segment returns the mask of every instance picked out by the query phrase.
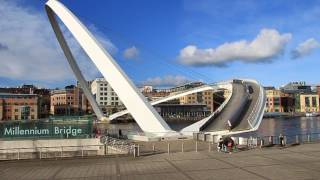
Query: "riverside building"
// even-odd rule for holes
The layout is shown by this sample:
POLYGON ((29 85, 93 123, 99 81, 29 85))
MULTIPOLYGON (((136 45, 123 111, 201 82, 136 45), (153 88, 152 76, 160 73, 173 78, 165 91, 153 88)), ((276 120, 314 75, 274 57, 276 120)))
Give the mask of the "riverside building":
POLYGON ((119 110, 124 108, 123 104, 108 82, 103 78, 96 78, 91 84, 91 91, 95 98, 99 106, 106 115, 109 115, 119 110))
POLYGON ((76 86, 72 85, 68 86, 66 86, 65 89, 60 89, 51 91, 51 100, 50 111, 52 115, 69 115, 67 116, 74 115, 81 115, 83 114, 82 103, 83 94, 80 88, 76 86))
POLYGON ((39 101, 38 95, 32 94, 18 94, 4 93, 0 93, 0 120, 2 121, 17 120, 33 120, 38 119, 38 99, 39 101))

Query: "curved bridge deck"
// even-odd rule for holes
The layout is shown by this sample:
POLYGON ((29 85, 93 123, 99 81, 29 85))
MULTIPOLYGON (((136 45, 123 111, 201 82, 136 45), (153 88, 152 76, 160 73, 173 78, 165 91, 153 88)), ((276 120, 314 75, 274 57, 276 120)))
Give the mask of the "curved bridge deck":
POLYGON ((201 130, 207 132, 225 131, 228 130, 233 131, 237 131, 248 130, 252 128, 249 122, 253 111, 257 101, 259 97, 259 93, 260 89, 258 85, 250 82, 242 81, 244 82, 233 82, 233 92, 232 96, 230 100, 224 109, 214 117, 208 121, 205 125, 201 127, 201 130), (228 121, 230 121, 231 127, 229 126, 228 121))

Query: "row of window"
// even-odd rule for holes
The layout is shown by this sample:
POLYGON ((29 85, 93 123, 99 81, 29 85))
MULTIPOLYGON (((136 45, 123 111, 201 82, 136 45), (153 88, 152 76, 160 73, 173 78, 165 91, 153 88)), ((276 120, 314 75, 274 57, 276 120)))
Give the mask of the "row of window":
MULTIPOLYGON (((53 102, 56 98, 56 100, 62 100, 66 99, 66 97, 62 96, 64 97, 57 96, 59 97, 53 98, 53 102)), ((70 100, 74 99, 73 98, 72 96, 68 96, 67 99, 70 100)))
MULTIPOLYGON (((14 120, 27 119, 29 118, 26 116, 22 116, 20 119, 18 115, 15 115, 14 118, 14 120)), ((11 116, 8 116, 4 117, 4 119, 6 119, 11 120, 11 116)), ((31 114, 30 119, 35 119, 35 117, 36 116, 32 115, 31 114)))
MULTIPOLYGON (((107 91, 109 89, 105 87, 106 88, 102 88, 101 86, 100 91, 107 91)), ((110 90, 113 92, 114 90, 111 88, 110 90)))
MULTIPOLYGON (((103 97, 105 98, 101 97, 100 96, 100 100, 108 100, 108 97, 103 97)), ((111 100, 118 100, 118 97, 111 97, 111 100)))
POLYGON ((13 105, 17 106, 22 105, 20 106, 27 105, 38 105, 35 103, 25 103, 27 102, 22 103, 18 103, 14 102, 16 103, 3 103, 3 105, 8 105, 6 106, 13 105))
MULTIPOLYGON (((17 96, 19 97, 12 97, 11 99, 31 99, 36 98, 31 96, 29 97, 23 97, 17 96)), ((9 99, 10 98, 3 98, 5 99, 9 99)))
POLYGON ((312 105, 311 105, 310 101, 310 97, 305 97, 305 103, 307 107, 311 107, 313 105, 313 107, 316 107, 317 105, 317 101, 316 97, 312 97, 312 105))
MULTIPOLYGON (((4 109, 5 112, 11 112, 11 109, 4 109)), ((14 109, 14 112, 19 112, 19 109, 14 109)), ((34 109, 32 108, 29 110, 32 112, 34 112, 34 109)))
POLYGON ((58 103, 52 105, 56 106, 69 104, 67 105, 73 105, 75 103, 71 102, 63 103, 58 102, 58 103))
MULTIPOLYGON (((119 102, 111 102, 111 105, 119 105, 119 102)), ((108 103, 106 102, 100 102, 100 105, 108 105, 108 103)))

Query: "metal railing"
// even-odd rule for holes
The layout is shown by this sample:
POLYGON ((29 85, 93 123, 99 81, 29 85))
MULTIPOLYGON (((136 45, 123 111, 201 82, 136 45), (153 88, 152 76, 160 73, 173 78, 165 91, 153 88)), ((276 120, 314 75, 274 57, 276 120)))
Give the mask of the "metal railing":
POLYGON ((101 138, 101 144, 95 145, 90 145, 68 146, 45 146, 25 148, 0 148, 0 160, 9 160, 32 159, 47 159, 51 158, 55 159, 60 158, 81 157, 98 156, 105 156, 118 154, 125 155, 133 155, 134 157, 139 156, 139 146, 129 142, 110 137, 105 136, 101 138))

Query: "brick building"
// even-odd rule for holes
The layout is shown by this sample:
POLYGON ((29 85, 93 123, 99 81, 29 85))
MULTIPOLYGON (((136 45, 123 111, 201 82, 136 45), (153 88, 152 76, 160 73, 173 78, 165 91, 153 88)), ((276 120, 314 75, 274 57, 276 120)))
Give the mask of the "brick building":
POLYGON ((18 94, 4 93, 0 93, 0 120, 4 121, 13 120, 33 120, 38 119, 38 112, 39 114, 38 107, 39 103, 38 105, 39 100, 38 95, 32 94, 18 94))
POLYGON ((79 87, 72 85, 68 86, 66 86, 65 89, 51 91, 51 95, 50 112, 53 115, 81 115, 84 113, 82 108, 83 96, 84 98, 82 91, 79 87))
POLYGON ((48 89, 38 88, 33 85, 21 85, 23 86, 15 87, 10 87, 0 88, 0 93, 20 94, 33 94, 38 95, 38 106, 39 110, 38 115, 39 118, 46 118, 49 116, 50 110, 50 90, 48 89))

